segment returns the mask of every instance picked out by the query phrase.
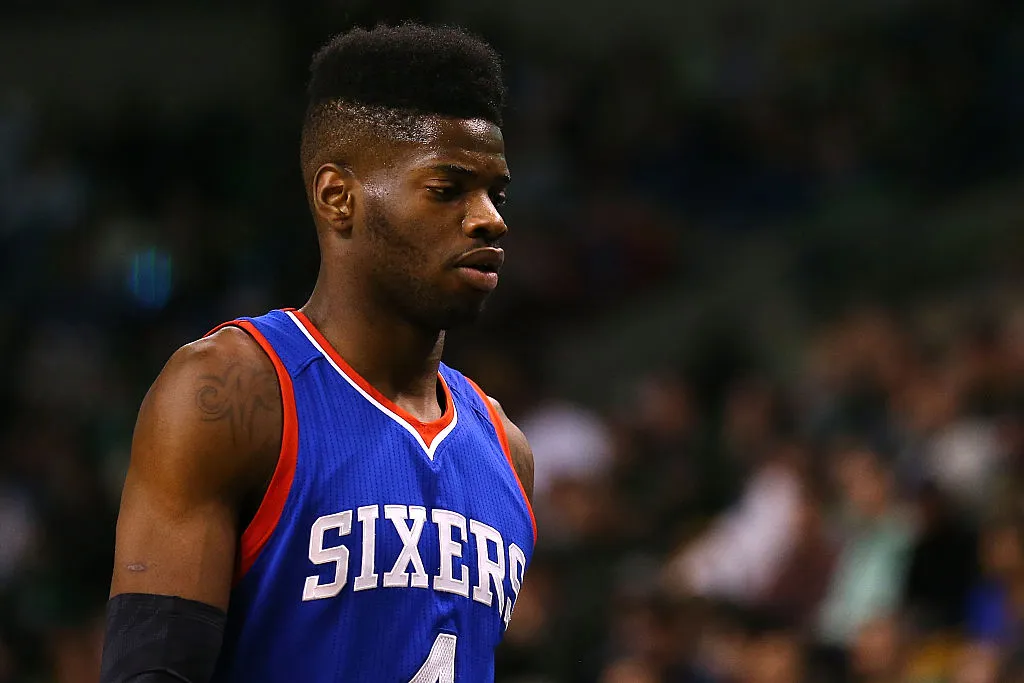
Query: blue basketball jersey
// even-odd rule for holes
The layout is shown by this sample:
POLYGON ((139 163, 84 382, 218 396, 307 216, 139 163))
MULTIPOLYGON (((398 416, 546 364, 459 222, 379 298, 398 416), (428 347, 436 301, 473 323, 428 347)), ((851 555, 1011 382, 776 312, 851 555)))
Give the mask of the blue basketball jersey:
POLYGON ((536 532, 533 514, 512 464, 505 433, 497 414, 476 385, 456 371, 442 364, 438 377, 446 399, 445 413, 437 422, 421 423, 374 389, 353 371, 300 311, 284 310, 227 323, 247 330, 269 355, 278 373, 284 409, 284 428, 280 458, 263 502, 241 539, 238 576, 231 596, 225 640, 215 679, 218 683, 477 683, 494 680, 494 650, 508 625, 532 555, 536 532))

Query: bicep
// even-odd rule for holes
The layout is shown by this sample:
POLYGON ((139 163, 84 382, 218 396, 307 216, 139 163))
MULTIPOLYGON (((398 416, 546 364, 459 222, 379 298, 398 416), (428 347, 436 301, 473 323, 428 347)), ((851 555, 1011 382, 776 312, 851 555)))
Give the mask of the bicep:
POLYGON ((209 482, 202 482, 203 467, 194 462, 207 453, 187 453, 194 445, 187 432, 195 429, 177 406, 166 406, 166 399, 150 396, 143 405, 133 442, 132 458, 121 499, 111 595, 123 593, 148 593, 180 596, 226 609, 233 574, 237 526, 230 499, 209 482), (177 438, 171 434, 180 429, 177 438))
POLYGON ((532 450, 524 433, 510 420, 497 400, 489 398, 501 421, 505 431, 513 466, 527 496, 532 505, 534 486, 534 458, 532 450))
POLYGON ((125 486, 117 528, 117 537, 111 595, 126 593, 146 593, 177 596, 206 603, 226 610, 234 566, 236 527, 232 513, 224 504, 211 501, 182 502, 172 505, 164 504, 167 495, 143 481, 135 481, 130 473, 125 486))
POLYGON ((532 503, 534 488, 534 458, 531 447, 522 431, 511 422, 506 422, 506 431, 514 467, 526 494, 532 503))
POLYGON ((173 356, 142 404, 133 439, 131 461, 122 496, 118 524, 111 594, 148 593, 177 596, 226 609, 234 573, 242 504, 264 483, 275 462, 281 434, 281 406, 276 377, 271 363, 241 330, 226 330, 211 338, 185 348, 173 356))

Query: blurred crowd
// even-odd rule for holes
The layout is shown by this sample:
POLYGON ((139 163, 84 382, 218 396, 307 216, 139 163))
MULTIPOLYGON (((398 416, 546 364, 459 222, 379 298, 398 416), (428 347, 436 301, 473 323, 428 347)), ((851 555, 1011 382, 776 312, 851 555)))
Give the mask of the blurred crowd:
POLYGON ((1020 630, 1024 616, 1024 298, 990 319, 971 311, 930 310, 911 317, 876 308, 852 311, 822 325, 807 341, 803 367, 783 381, 755 371, 736 373, 711 403, 683 376, 666 373, 642 379, 622 409, 600 417, 556 399, 527 406, 520 421, 537 457, 537 509, 543 539, 503 652, 504 671, 520 671, 517 681, 776 683, 860 681, 865 683, 1018 681, 1024 674, 1020 630))
MULTIPOLYGON (((495 25, 480 27, 507 57, 511 96, 505 131, 514 183, 507 208, 509 264, 487 317, 475 329, 453 334, 447 359, 495 395, 531 440, 537 461, 536 504, 541 540, 497 665, 505 683, 991 683, 1024 679, 1024 254, 1020 228, 996 234, 969 221, 945 248, 929 241, 931 224, 859 224, 857 250, 835 242, 824 251, 815 220, 874 202, 936 209, 1024 172, 1024 10, 1014 1, 908 3, 867 23, 790 36, 789 43, 759 47, 757 18, 727 12, 700 58, 676 65, 667 47, 632 37, 573 57, 558 45, 536 45, 495 25), (573 327, 633 306, 685 281, 697 296, 732 254, 721 249, 723 234, 735 243, 767 236, 796 257, 789 285, 808 323, 790 331, 790 364, 700 353, 643 377, 616 377, 614 367, 589 369, 609 376, 609 394, 579 401, 552 381, 544 346, 573 327)), ((104 120, 77 116, 73 107, 0 88, 0 353, 9 360, 0 366, 0 683, 94 683, 112 558, 114 520, 137 406, 172 350, 226 319, 304 302, 315 277, 318 256, 296 164, 303 70, 315 46, 352 20, 324 1, 307 15, 279 3, 292 82, 258 112, 220 102, 190 118, 171 120, 133 100, 104 120)), ((437 20, 424 3, 408 2, 411 14, 437 20)), ((775 340, 728 340, 751 348, 775 340)), ((763 292, 744 293, 754 310, 763 292)))

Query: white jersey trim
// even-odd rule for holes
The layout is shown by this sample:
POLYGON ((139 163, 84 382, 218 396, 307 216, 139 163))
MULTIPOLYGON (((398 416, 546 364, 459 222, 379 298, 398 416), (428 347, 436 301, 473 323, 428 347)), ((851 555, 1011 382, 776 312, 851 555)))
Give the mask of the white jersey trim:
MULTIPOLYGON (((285 311, 289 317, 310 342, 330 364, 346 382, 370 403, 406 430, 417 442, 431 461, 438 447, 456 426, 458 419, 458 414, 454 399, 454 395, 451 391, 447 392, 451 397, 453 414, 451 422, 435 436, 431 443, 427 444, 414 426, 382 404, 369 394, 351 377, 341 368, 317 341, 293 311, 285 311)), ((444 382, 444 378, 439 376, 440 381, 444 382)))

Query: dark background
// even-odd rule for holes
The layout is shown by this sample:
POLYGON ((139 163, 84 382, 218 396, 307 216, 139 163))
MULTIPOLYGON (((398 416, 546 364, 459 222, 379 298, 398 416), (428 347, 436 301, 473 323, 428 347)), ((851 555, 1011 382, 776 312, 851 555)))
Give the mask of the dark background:
POLYGON ((498 662, 499 682, 720 683, 1019 681, 1024 575, 1020 529, 1024 444, 1024 3, 1008 0, 739 1, 371 2, 124 2, 23 0, 0 9, 0 451, 0 682, 95 682, 117 506, 138 402, 172 351, 225 319, 305 302, 316 275, 316 244, 298 169, 298 141, 308 58, 335 31, 410 18, 464 24, 494 43, 505 56, 511 96, 505 131, 511 173, 507 272, 482 324, 451 336, 446 358, 498 398, 534 444, 541 541, 498 662))

